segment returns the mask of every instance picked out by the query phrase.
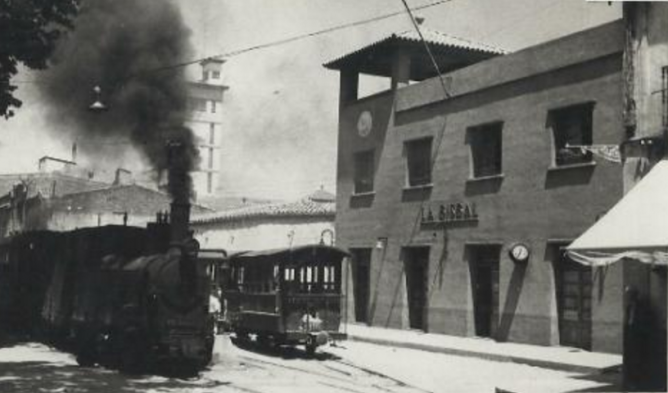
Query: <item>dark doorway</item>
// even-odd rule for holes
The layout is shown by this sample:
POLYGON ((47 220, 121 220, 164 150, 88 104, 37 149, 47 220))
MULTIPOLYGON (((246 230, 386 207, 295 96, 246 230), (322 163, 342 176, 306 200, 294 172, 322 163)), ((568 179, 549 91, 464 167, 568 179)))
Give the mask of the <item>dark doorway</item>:
POLYGON ((592 294, 592 268, 573 261, 561 250, 555 263, 556 275, 556 283, 560 345, 575 347, 591 351, 592 341, 591 306, 592 294))
POLYGON ((624 260, 625 303, 624 346, 623 351, 624 387, 626 391, 640 391, 644 392, 655 391, 665 392, 667 384, 666 369, 666 289, 667 278, 665 266, 653 266, 634 260, 624 260))
POLYGON ((499 282, 499 259, 500 247, 496 246, 477 246, 470 249, 471 255, 470 264, 473 294, 475 334, 481 337, 495 337, 496 329, 498 324, 499 282))
POLYGON ((361 323, 369 323, 368 307, 369 303, 370 271, 371 258, 372 250, 369 248, 351 249, 352 257, 353 290, 355 313, 355 321, 361 323))
POLYGON ((409 325, 411 329, 425 330, 426 326, 427 281, 428 268, 429 262, 429 247, 409 247, 404 250, 406 278, 407 295, 409 315, 409 325))

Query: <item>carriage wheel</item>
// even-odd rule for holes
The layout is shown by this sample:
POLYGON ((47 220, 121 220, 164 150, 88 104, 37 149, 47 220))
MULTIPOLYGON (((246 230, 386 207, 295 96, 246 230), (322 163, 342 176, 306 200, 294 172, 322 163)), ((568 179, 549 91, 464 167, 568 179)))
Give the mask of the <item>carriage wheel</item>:
POLYGON ((270 338, 266 335, 258 335, 257 338, 257 343, 262 347, 267 347, 269 346, 271 342, 270 338))
POLYGON ((239 341, 244 342, 248 342, 249 340, 249 335, 247 331, 241 330, 235 330, 236 339, 239 341))
POLYGON ((316 341, 314 337, 310 336, 309 336, 306 341, 305 346, 306 354, 309 356, 314 356, 317 346, 318 346, 316 341))

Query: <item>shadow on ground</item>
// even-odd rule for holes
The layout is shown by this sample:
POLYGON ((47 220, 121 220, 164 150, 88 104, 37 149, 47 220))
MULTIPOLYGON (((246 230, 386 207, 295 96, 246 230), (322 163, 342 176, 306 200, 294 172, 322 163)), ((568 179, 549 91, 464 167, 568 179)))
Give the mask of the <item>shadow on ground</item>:
POLYGON ((30 361, 4 362, 0 361, 0 392, 32 392, 59 393, 107 392, 130 393, 150 391, 171 392, 181 392, 187 389, 202 388, 214 388, 226 383, 207 380, 183 380, 152 376, 130 376, 102 368, 84 368, 60 362, 30 361))
POLYGON ((622 386, 622 375, 620 369, 616 368, 616 369, 609 370, 599 374, 589 374, 573 377, 573 379, 591 381, 602 385, 599 386, 570 391, 569 393, 586 392, 619 392, 623 391, 622 386))
POLYGON ((337 360, 340 358, 335 355, 329 353, 318 351, 310 356, 303 348, 291 346, 287 346, 263 345, 253 340, 239 340, 234 337, 230 337, 231 342, 237 347, 244 350, 268 356, 277 357, 288 360, 297 359, 305 359, 321 361, 330 360, 337 360))

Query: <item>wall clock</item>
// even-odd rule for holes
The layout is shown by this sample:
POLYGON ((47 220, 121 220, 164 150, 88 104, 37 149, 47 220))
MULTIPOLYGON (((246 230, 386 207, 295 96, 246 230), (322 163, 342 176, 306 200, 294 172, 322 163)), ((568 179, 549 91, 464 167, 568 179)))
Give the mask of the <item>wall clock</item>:
POLYGON ((525 262, 528 260, 530 253, 528 246, 522 243, 517 243, 510 247, 509 252, 510 256, 514 261, 519 262, 525 262))
POLYGON ((370 134, 372 127, 373 120, 370 111, 363 111, 360 115, 357 122, 357 128, 358 134, 362 137, 366 137, 370 134))

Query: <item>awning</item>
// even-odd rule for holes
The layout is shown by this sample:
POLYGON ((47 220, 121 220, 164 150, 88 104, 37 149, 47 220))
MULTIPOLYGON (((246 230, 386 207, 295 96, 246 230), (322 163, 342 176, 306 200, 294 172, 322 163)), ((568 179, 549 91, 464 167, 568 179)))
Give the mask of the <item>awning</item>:
POLYGON ((648 174, 630 191, 605 215, 576 240, 567 247, 567 253, 573 260, 587 265, 602 266, 611 264, 626 258, 634 259, 651 264, 668 265, 668 160, 663 160, 656 164, 648 174))

